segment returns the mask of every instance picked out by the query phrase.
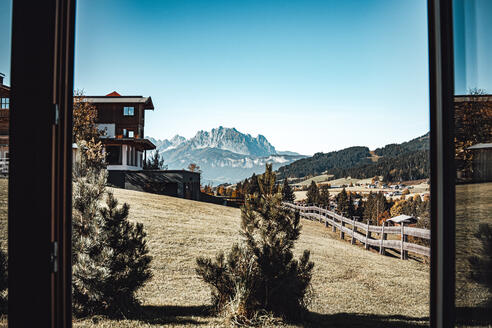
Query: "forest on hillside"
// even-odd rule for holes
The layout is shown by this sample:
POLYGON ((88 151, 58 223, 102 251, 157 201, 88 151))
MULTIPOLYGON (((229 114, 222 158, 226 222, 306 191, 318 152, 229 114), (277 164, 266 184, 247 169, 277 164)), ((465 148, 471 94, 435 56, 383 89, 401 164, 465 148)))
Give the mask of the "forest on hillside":
POLYGON ((311 175, 319 175, 326 171, 330 171, 334 169, 339 169, 347 168, 362 164, 367 164, 371 162, 369 148, 365 147, 356 146, 337 151, 326 153, 317 153, 311 157, 298 160, 288 165, 278 168, 278 178, 282 179, 286 177, 303 177, 311 175))
POLYGON ((377 176, 382 176, 389 182, 428 178, 429 174, 429 132, 427 134, 400 144, 390 144, 375 150, 374 154, 378 156, 378 161, 374 163, 371 159, 371 153, 367 147, 356 146, 337 151, 326 153, 317 153, 311 157, 299 160, 278 169, 278 175, 279 179, 287 178, 299 178, 319 175, 324 173, 333 174, 335 178, 350 176, 354 178, 367 178, 377 176))
POLYGON ((329 172, 334 175, 334 178, 340 178, 349 176, 355 178, 363 179, 364 178, 370 178, 376 176, 382 176, 384 182, 394 182, 412 180, 424 179, 429 177, 430 169, 430 165, 429 150, 421 150, 408 153, 404 153, 396 157, 381 157, 378 162, 342 169, 335 169, 329 172))

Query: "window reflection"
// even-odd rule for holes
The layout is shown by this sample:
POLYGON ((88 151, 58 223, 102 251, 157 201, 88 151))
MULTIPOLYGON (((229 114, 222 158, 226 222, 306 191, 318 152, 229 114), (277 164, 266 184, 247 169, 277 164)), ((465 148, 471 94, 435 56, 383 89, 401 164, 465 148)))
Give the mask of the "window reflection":
POLYGON ((458 326, 481 325, 487 326, 492 322, 490 312, 492 305, 492 137, 492 62, 490 55, 492 48, 491 36, 492 26, 492 2, 487 0, 454 0, 455 88, 455 99, 454 103, 455 127, 456 201, 456 300, 458 326))

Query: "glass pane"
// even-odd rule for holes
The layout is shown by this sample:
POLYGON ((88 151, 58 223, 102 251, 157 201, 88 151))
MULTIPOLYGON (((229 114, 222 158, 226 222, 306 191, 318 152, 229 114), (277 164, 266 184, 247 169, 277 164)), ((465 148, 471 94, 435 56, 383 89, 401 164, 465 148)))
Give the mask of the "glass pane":
POLYGON ((457 326, 489 326, 492 322, 491 312, 492 308, 492 94, 492 9, 492 2, 487 0, 454 0, 455 88, 455 131, 456 193, 456 288, 457 326))
MULTIPOLYGON (((111 191, 121 206, 129 203, 127 219, 144 225, 152 280, 119 280, 132 292, 118 298, 97 299, 97 283, 74 294, 74 306, 80 317, 75 326, 91 326, 97 320, 101 327, 228 326, 232 324, 281 326, 282 317, 296 316, 296 326, 331 327, 403 327, 426 326, 429 314, 429 129, 427 0, 320 1, 316 0, 209 1, 156 1, 78 0, 77 5, 75 88, 87 91, 92 106, 98 109, 97 124, 113 124, 120 135, 100 140, 107 155, 104 164, 102 180, 74 178, 75 200, 94 205, 91 213, 74 208, 74 220, 86 219, 87 227, 110 222, 106 192, 111 191), (76 191, 82 188, 105 190, 102 197, 91 203, 76 191), (220 250, 226 254, 223 268, 216 260, 220 250), (129 294, 139 301, 127 309, 129 294), (94 303, 83 303, 86 291, 92 298, 94 303), (254 232, 249 244, 245 238, 249 228, 254 232), (278 214, 261 212, 268 209, 279 210, 278 214), (311 251, 308 262, 304 250, 311 251)), ((115 259, 112 255, 84 250, 82 229, 74 230, 74 291, 91 281, 84 281, 84 260, 100 269, 100 283, 105 286, 104 267, 115 259)), ((129 265, 139 253, 119 257, 121 266, 109 268, 109 276, 128 273, 146 261, 129 265)), ((131 248, 125 230, 111 239, 131 248)))
POLYGON ((0 117, 0 316, 0 327, 7 327, 7 300, 8 296, 7 285, 7 265, 8 229, 8 187, 9 165, 9 113, 11 109, 9 105, 10 93, 10 72, 11 50, 11 22, 12 0, 0 1, 0 96, 1 100, 0 117))

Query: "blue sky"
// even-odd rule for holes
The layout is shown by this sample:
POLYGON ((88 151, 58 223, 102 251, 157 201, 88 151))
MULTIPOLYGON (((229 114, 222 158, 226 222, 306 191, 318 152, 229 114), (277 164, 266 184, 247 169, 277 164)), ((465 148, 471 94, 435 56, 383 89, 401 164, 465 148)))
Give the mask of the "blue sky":
POLYGON ((455 94, 466 94, 471 89, 479 88, 484 89, 488 94, 492 93, 492 21, 491 17, 492 13, 492 1, 488 0, 454 0, 453 3, 455 11, 454 19, 455 65, 455 94))
MULTIPOLYGON (((294 0, 231 1, 175 0, 159 1, 143 0, 77 0, 75 76, 75 87, 90 95, 103 95, 115 90, 122 94, 152 96, 156 110, 146 116, 146 135, 168 139, 176 134, 191 137, 198 131, 220 126, 235 127, 240 131, 254 135, 263 134, 278 149, 310 154, 320 151, 329 151, 355 145, 364 145, 374 148, 388 143, 405 141, 429 131, 428 82, 427 21, 426 0, 354 0, 336 1, 294 0)), ((0 0, 2 18, 9 1, 0 0)), ((0 71, 6 71, 4 60, 0 60, 0 71)))

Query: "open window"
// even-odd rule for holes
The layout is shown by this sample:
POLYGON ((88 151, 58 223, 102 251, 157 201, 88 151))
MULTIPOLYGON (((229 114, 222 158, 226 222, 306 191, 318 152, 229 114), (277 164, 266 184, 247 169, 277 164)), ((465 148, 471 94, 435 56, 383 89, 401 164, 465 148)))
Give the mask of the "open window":
MULTIPOLYGON (((0 174, 8 169, 8 260, 9 264, 8 319, 10 327, 72 327, 71 221, 72 217, 72 164, 73 154, 72 125, 75 0, 53 0, 29 3, 29 11, 23 1, 13 0, 12 57, 11 70, 2 82, 9 83, 12 92, 9 97, 1 96, 0 111, 9 110, 8 149, 0 149, 0 174)), ((480 228, 489 218, 491 200, 490 179, 490 104, 491 100, 489 35, 492 10, 487 0, 428 0, 430 108, 431 223, 430 268, 430 323, 434 328, 473 325, 490 325, 489 288, 487 282, 488 244, 490 228, 480 228), (464 115, 472 121, 458 119, 464 115)), ((136 183, 141 188, 151 188, 158 194, 191 199, 205 197, 220 204, 236 201, 239 197, 228 194, 228 185, 218 186, 213 199, 205 185, 200 191, 200 166, 195 163, 181 163, 189 169, 167 170, 165 174, 156 173, 161 165, 157 163, 157 169, 149 170, 149 180, 133 180, 141 173, 113 174, 122 185, 136 183)), ((370 222, 358 222, 354 214, 348 222, 339 218, 333 229, 348 242, 339 247, 363 247, 365 252, 385 248, 384 234, 399 230, 400 239, 386 240, 388 247, 393 246, 398 262, 411 243, 406 237, 405 231, 419 234, 419 229, 392 222, 391 228, 378 222, 372 229, 370 222), (372 246, 368 241, 379 235, 380 244, 372 246)), ((122 134, 133 139, 129 145, 121 135, 108 136, 105 141, 107 159, 110 165, 142 166, 149 159, 146 153, 157 147, 141 133, 143 125, 122 134), (139 131, 138 138, 134 138, 133 131, 139 131)), ((407 320, 407 318, 325 313, 319 316, 326 322, 350 322, 380 324, 385 320, 407 320)), ((201 316, 202 306, 147 308, 153 316, 148 320, 164 324, 162 315, 182 313, 194 318, 201 316)), ((216 246, 217 234, 212 233, 212 222, 207 223, 204 236, 193 240, 190 249, 202 242, 210 253, 216 246)), ((326 207, 311 206, 304 209, 305 217, 317 218, 328 212, 341 210, 329 202, 326 207)), ((343 281, 357 278, 353 268, 348 268, 340 275, 332 274, 323 286, 323 293, 334 278, 343 281)), ((324 234, 333 233, 326 219, 327 228, 311 219, 304 230, 314 232, 322 228, 324 234)), ((376 117, 376 121, 365 129, 368 135, 381 132, 380 125, 387 117, 376 117)), ((142 108, 154 110, 150 97, 130 97, 142 108)), ((361 287, 364 292, 357 295, 371 295, 371 283, 347 286, 347 292, 361 287)), ((302 7, 286 7, 296 19, 303 14, 302 7)), ((112 99, 120 119, 123 102, 113 95, 112 99)), ((134 116, 136 107, 123 106, 123 117, 134 116)), ((173 221, 175 230, 162 238, 170 238, 182 228, 182 221, 173 221)), ((167 149, 172 150, 183 142, 178 136, 167 149)), ((390 278, 383 276, 375 280, 373 284, 385 284, 390 278)), ((376 181, 369 181, 367 185, 368 190, 380 188, 376 181)), ((381 215, 377 199, 373 211, 378 220, 381 215)), ((360 187, 360 182, 351 183, 346 180, 346 188, 360 187)), ((175 256, 177 252, 173 249, 159 256, 175 256)), ((283 54, 290 54, 296 49, 286 46, 283 54)), ((263 100, 270 105, 269 95, 262 93, 263 100)), ((346 72, 338 72, 337 77, 343 81, 346 72)), ((296 28, 290 30, 292 38, 300 31, 296 28)), ((381 154, 374 153, 369 156, 376 161, 381 154)), ((315 127, 319 122, 314 115, 311 119, 315 127)), ((408 297, 403 287, 399 297, 408 297)), ((193 226, 197 227, 199 222, 193 215, 193 226)), ((269 43, 261 43, 268 53, 269 43)), ((416 318, 423 323, 428 316, 416 318)), ((290 75, 285 75, 283 81, 289 81, 290 75)), ((207 152, 206 147, 194 151, 207 152)), ((296 156, 287 152, 280 156, 296 156)), ((371 306, 370 302, 365 302, 360 306, 371 306)), ((281 120, 283 116, 278 114, 274 119, 281 120)), ((292 128, 288 134, 300 131, 292 128)), ((142 207, 134 206, 143 213, 142 207)))

